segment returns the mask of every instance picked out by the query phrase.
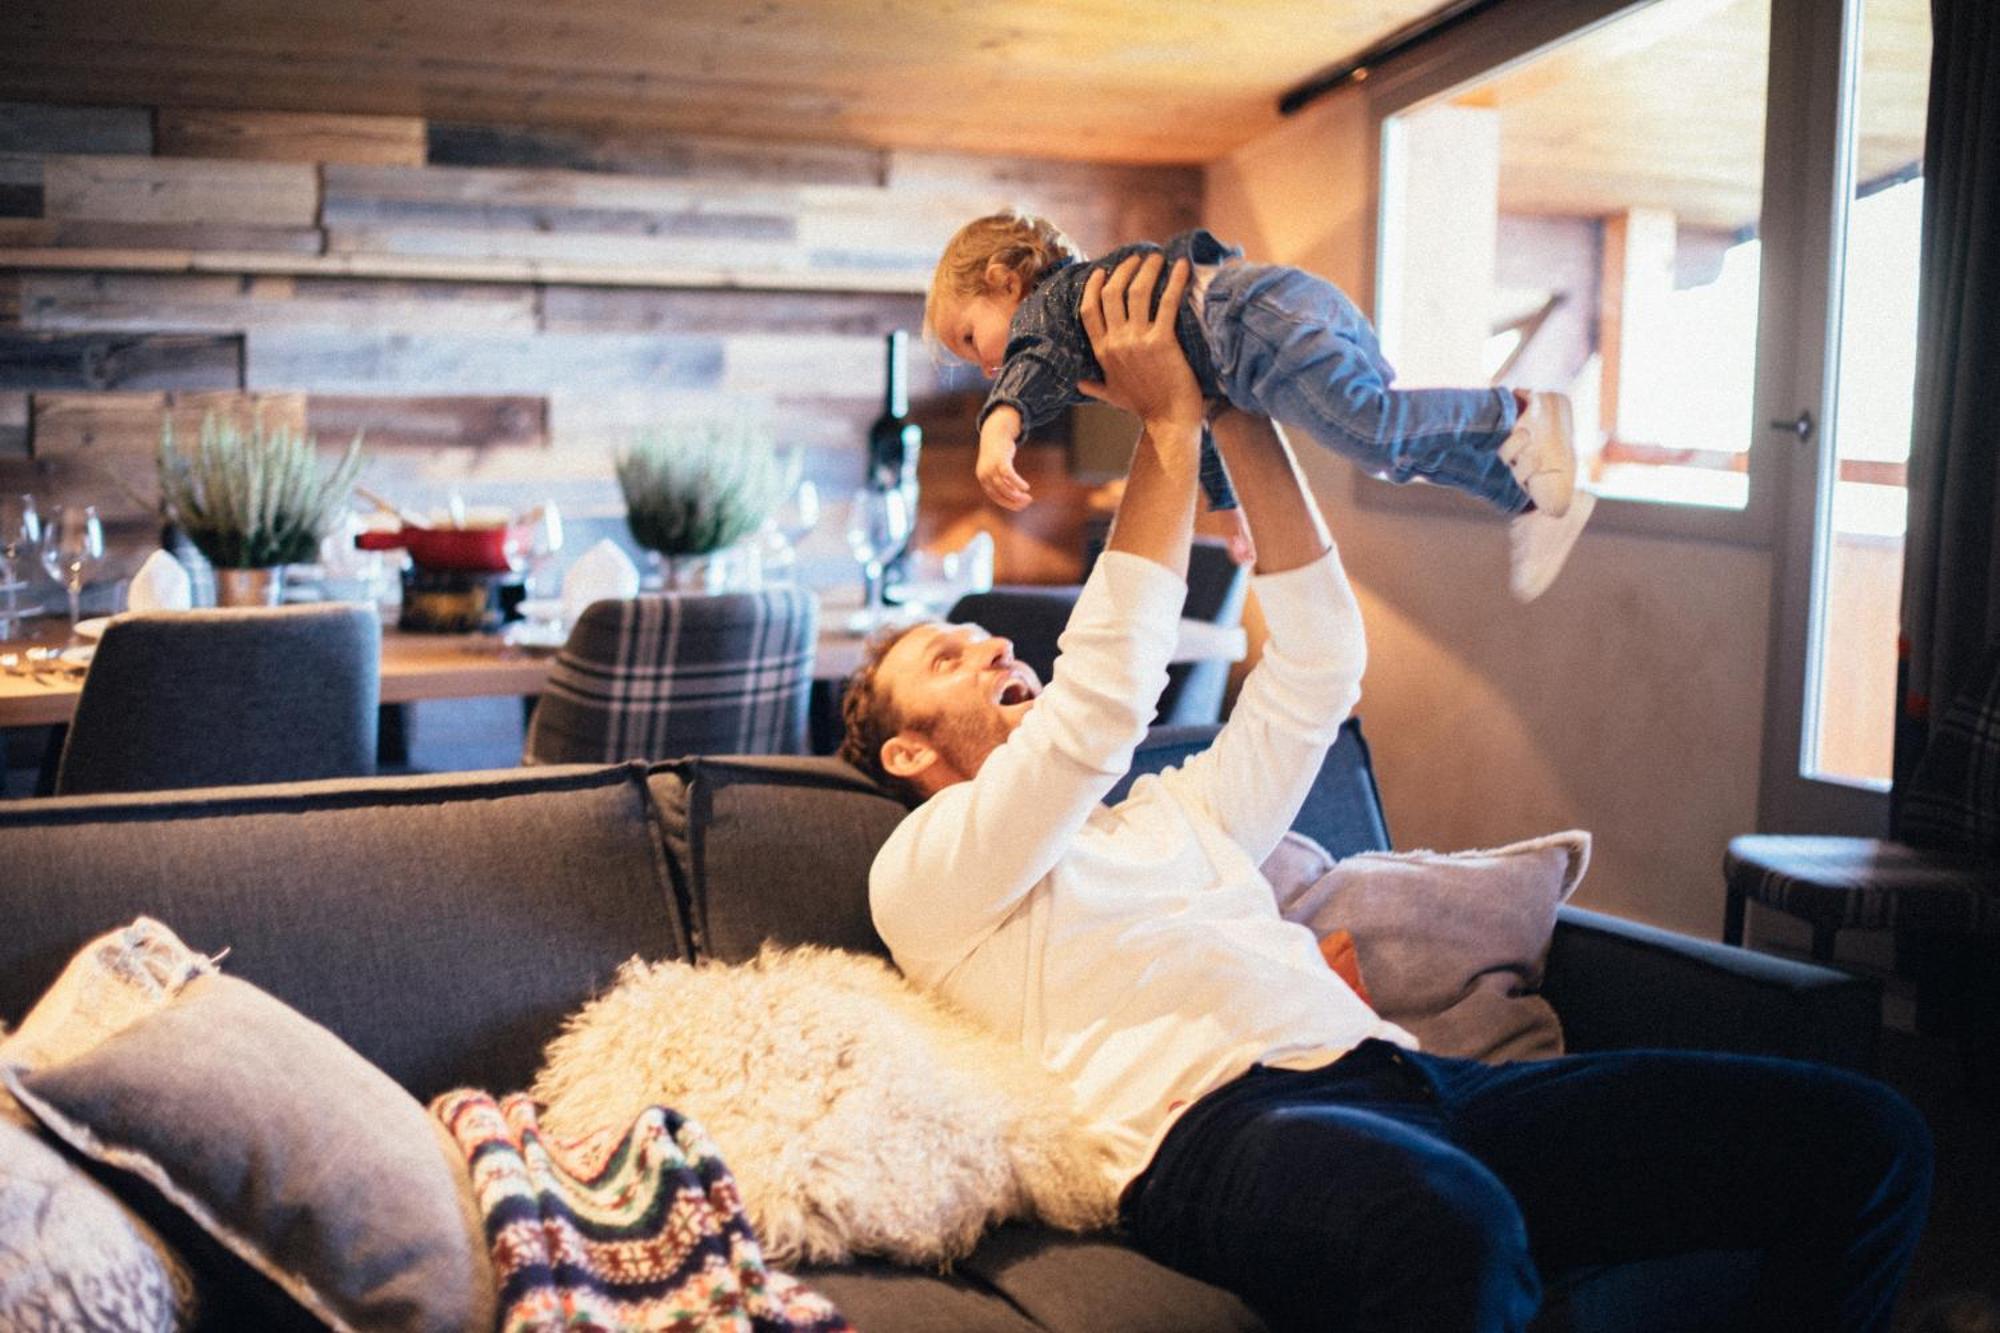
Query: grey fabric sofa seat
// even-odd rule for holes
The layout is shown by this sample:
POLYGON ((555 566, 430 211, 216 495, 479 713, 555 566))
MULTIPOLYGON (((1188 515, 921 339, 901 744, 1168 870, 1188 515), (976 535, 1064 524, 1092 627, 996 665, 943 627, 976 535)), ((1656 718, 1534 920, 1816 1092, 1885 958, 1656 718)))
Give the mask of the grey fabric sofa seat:
POLYGON ((373 607, 327 605, 122 615, 112 619, 96 647, 66 739, 54 788, 58 795, 282 782, 371 774, 375 771, 379 688, 380 626, 373 607))
MULTIPOLYGON (((525 1086, 564 1015, 604 988, 626 957, 745 959, 766 939, 882 952, 866 908, 866 868, 903 811, 844 765, 823 758, 751 756, 185 792, 61 799, 0 805, 0 862, 8 930, 0 935, 0 1018, 16 1022, 78 946, 143 912, 163 920, 196 949, 233 949, 226 966, 326 1025, 422 1100, 463 1084, 505 1091, 525 1086)), ((1880 999, 1872 984, 1832 971, 1564 909, 1544 987, 1576 1049, 1645 1045, 1757 1051, 1869 1065, 1880 999)), ((997 1230, 948 1275, 869 1262, 803 1272, 867 1333, 1200 1333, 1261 1327, 1234 1296, 1157 1266, 1110 1234, 1074 1237, 1013 1225, 997 1230)), ((1553 1288, 1536 1330, 1664 1331, 1726 1328, 1754 1267, 1754 1256, 1717 1253, 1567 1275, 1553 1288)), ((1323 769, 1297 825, 1340 854, 1388 844, 1364 741, 1351 723, 1323 769)), ((1157 769, 1207 741, 1211 728, 1159 729, 1141 752, 1140 766, 1157 769)))
POLYGON ((739 594, 662 593, 593 603, 579 616, 553 666, 528 726, 523 761, 529 764, 600 763, 698 753, 798 753, 804 745, 817 627, 817 598, 805 589, 775 588, 739 594))

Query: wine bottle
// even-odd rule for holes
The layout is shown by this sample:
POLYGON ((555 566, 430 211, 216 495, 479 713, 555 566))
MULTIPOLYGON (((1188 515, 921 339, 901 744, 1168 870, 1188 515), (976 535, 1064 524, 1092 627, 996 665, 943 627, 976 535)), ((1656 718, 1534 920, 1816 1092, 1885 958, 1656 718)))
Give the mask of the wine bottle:
POLYGON ((895 329, 886 336, 886 373, 884 411, 871 425, 868 446, 868 483, 879 490, 900 489, 903 493, 911 534, 901 549, 885 563, 885 590, 897 587, 906 578, 909 550, 914 539, 918 501, 918 465, 922 436, 921 427, 909 420, 909 401, 906 356, 907 335, 903 329, 895 329))

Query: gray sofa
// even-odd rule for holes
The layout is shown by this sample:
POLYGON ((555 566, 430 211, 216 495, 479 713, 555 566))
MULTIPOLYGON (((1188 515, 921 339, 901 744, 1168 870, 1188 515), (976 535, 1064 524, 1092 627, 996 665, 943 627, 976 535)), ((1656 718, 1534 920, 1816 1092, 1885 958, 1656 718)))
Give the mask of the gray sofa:
MULTIPOLYGON (((632 956, 746 958, 767 938, 880 952, 865 906, 865 868, 902 811, 833 760, 693 758, 670 762, 0 803, 0 1017, 16 1022, 81 943, 143 912, 162 919, 197 949, 231 949, 226 969, 269 990, 338 1034, 421 1099, 466 1083, 502 1092, 526 1085, 558 1024, 632 956)), ((1571 1047, 1680 1046, 1779 1053, 1869 1068, 1879 1005, 1874 986, 1843 975, 1566 908, 1553 945, 1545 992, 1564 1021, 1571 1047)), ((1092 1333, 1259 1328, 1230 1295, 1157 1267, 1110 1236, 1081 1238, 1003 1227, 949 1276, 870 1263, 804 1273, 863 1330, 1019 1333, 1036 1328, 1092 1333)), ((1712 1253, 1574 1274, 1553 1285, 1540 1329, 1723 1328, 1755 1262, 1751 1256, 1712 1253)), ((1389 845, 1364 742, 1352 723, 1329 759, 1297 825, 1341 854, 1389 845)), ((1140 757, 1145 769, 1172 762, 1211 734, 1200 728, 1156 731, 1140 757)))

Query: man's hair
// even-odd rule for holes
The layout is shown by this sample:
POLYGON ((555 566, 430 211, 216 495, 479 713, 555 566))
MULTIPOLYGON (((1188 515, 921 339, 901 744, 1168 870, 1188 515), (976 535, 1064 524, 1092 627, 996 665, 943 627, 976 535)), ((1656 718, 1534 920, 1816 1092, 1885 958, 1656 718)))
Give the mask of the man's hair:
POLYGON ((986 272, 995 263, 1020 277, 1024 290, 1031 290, 1041 278, 1064 261, 1082 259, 1081 251, 1051 221, 1025 212, 1010 210, 975 219, 961 227, 949 240, 935 270, 926 301, 922 327, 924 338, 935 348, 937 344, 936 319, 942 304, 950 297, 979 296, 988 290, 986 272))
POLYGON ((921 621, 909 625, 885 628, 872 636, 864 650, 863 664, 849 679, 841 702, 844 731, 839 757, 869 777, 887 792, 912 808, 922 802, 922 791, 908 779, 887 772, 880 757, 884 744, 903 729, 905 720, 891 696, 886 682, 879 681, 879 669, 888 652, 914 629, 933 622, 921 621))

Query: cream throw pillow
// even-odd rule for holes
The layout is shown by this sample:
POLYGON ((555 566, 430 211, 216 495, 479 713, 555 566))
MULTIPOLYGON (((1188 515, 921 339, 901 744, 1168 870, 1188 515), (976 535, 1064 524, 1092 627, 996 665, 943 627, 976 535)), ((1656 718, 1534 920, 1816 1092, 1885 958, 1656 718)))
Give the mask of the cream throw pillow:
POLYGON ((649 1105, 671 1106, 698 1121, 722 1151, 768 1259, 776 1264, 837 1263, 865 1253, 911 1264, 941 1264, 968 1254, 987 1225, 1026 1216, 1072 1231, 1110 1224, 1116 1205, 1104 1151, 1076 1115, 1067 1089, 1016 1048, 916 988, 879 960, 817 947, 769 947, 745 965, 628 962, 612 989, 575 1015, 550 1047, 531 1094, 547 1106, 541 1126, 558 1140, 623 1130, 649 1105))

